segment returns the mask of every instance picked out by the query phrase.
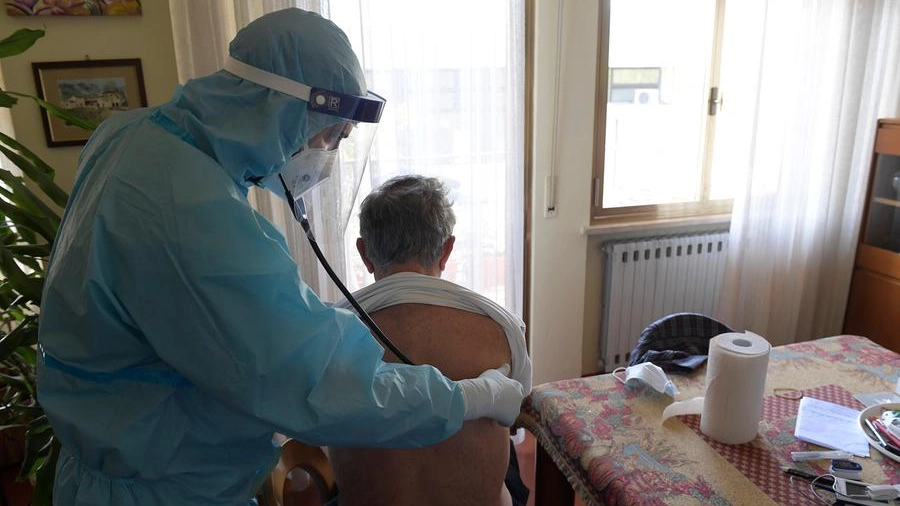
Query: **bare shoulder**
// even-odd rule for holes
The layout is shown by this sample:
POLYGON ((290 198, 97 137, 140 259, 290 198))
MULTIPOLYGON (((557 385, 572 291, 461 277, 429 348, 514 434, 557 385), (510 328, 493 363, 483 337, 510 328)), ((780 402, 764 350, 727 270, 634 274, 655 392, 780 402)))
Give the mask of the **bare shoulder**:
MULTIPOLYGON (((490 419, 466 421, 459 433, 434 446, 415 449, 333 448, 332 461, 341 495, 341 503, 350 506, 384 504, 403 506, 427 504, 437 506, 508 506, 510 502, 504 479, 509 459, 509 430, 490 419), (390 476, 392 480, 382 480, 383 476, 390 476)), ((475 377, 485 370, 509 362, 511 354, 506 335, 502 327, 490 317, 459 309, 416 303, 394 305, 372 313, 373 318, 397 346, 414 362, 434 365, 452 380, 475 377)), ((389 351, 384 358, 389 361, 397 361, 389 351)))
MULTIPOLYGON (((454 380, 474 377, 489 368, 493 368, 510 361, 511 353, 505 332, 499 324, 487 316, 459 309, 423 304, 399 304, 378 311, 371 316, 399 348, 416 363, 427 363, 438 367, 445 375, 454 380)), ((386 360, 397 360, 390 352, 386 352, 386 360)))

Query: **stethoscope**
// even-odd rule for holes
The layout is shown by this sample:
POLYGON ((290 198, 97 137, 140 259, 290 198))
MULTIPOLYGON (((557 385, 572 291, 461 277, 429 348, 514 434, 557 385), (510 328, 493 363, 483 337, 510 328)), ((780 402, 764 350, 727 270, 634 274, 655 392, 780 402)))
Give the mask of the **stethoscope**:
POLYGON ((325 258, 315 238, 308 220, 304 201, 302 197, 295 200, 291 192, 288 188, 282 176, 278 174, 293 215, 300 224, 317 258, 329 276, 354 309, 360 318, 376 337, 380 341, 403 362, 410 365, 416 365, 390 340, 358 302, 344 285, 325 258))

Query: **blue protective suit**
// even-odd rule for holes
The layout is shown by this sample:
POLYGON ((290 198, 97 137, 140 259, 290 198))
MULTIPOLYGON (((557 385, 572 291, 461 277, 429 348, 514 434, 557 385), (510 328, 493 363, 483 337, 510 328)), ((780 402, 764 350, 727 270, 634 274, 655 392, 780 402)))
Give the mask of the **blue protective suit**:
MULTIPOLYGON (((44 357, 38 367, 38 397, 62 445, 54 492, 56 505, 246 505, 278 455, 272 440, 274 430, 316 445, 405 447, 434 444, 461 428, 465 404, 459 387, 430 366, 412 367, 381 362, 382 348, 353 314, 324 305, 301 280, 281 233, 247 204, 248 181, 274 173, 320 127, 306 113, 305 102, 219 72, 184 84, 164 106, 118 113, 103 122, 81 153, 78 177, 52 254, 42 302, 39 338, 44 357)), ((364 92, 364 80, 345 36, 331 22, 294 8, 260 18, 240 32, 230 47, 232 57, 305 83, 346 93, 364 92)))

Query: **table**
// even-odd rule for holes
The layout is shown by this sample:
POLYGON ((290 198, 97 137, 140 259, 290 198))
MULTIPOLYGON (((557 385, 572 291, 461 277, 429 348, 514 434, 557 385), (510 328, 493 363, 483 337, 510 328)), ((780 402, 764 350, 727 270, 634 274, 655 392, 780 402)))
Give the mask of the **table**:
MULTIPOLYGON (((900 366, 900 356, 863 337, 844 335, 774 347, 770 354, 760 433, 751 443, 727 446, 705 437, 699 430, 699 415, 678 416, 661 423, 662 410, 672 401, 671 397, 626 388, 609 374, 539 384, 525 400, 519 420, 537 439, 535 506, 571 505, 576 491, 587 506, 706 505, 815 505, 805 481, 789 479, 779 467, 791 464, 790 452, 820 448, 792 437, 799 400, 775 394, 775 389, 795 388, 807 395, 861 410, 864 406, 852 394, 894 391, 900 366)), ((900 483, 900 465, 871 449, 871 458, 863 459, 863 481, 900 483)), ((688 376, 669 375, 680 389, 678 401, 702 395, 706 384, 704 368, 688 376)), ((810 461, 806 464, 812 472, 826 473, 828 461, 810 461)))

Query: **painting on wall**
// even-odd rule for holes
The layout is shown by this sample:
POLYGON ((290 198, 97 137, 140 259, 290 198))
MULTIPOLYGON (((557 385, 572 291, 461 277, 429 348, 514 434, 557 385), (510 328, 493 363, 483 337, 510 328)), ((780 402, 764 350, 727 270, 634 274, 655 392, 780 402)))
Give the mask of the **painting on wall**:
POLYGON ((141 0, 5 0, 7 14, 11 16, 113 16, 131 15, 142 15, 141 0))
MULTIPOLYGON (((32 63, 37 93, 40 98, 79 117, 97 124, 115 113, 147 105, 146 96, 140 59, 117 59, 113 60, 94 60, 43 62, 32 63)), ((47 143, 49 147, 80 145, 86 142, 91 132, 69 124, 41 110, 42 117, 47 143)))

